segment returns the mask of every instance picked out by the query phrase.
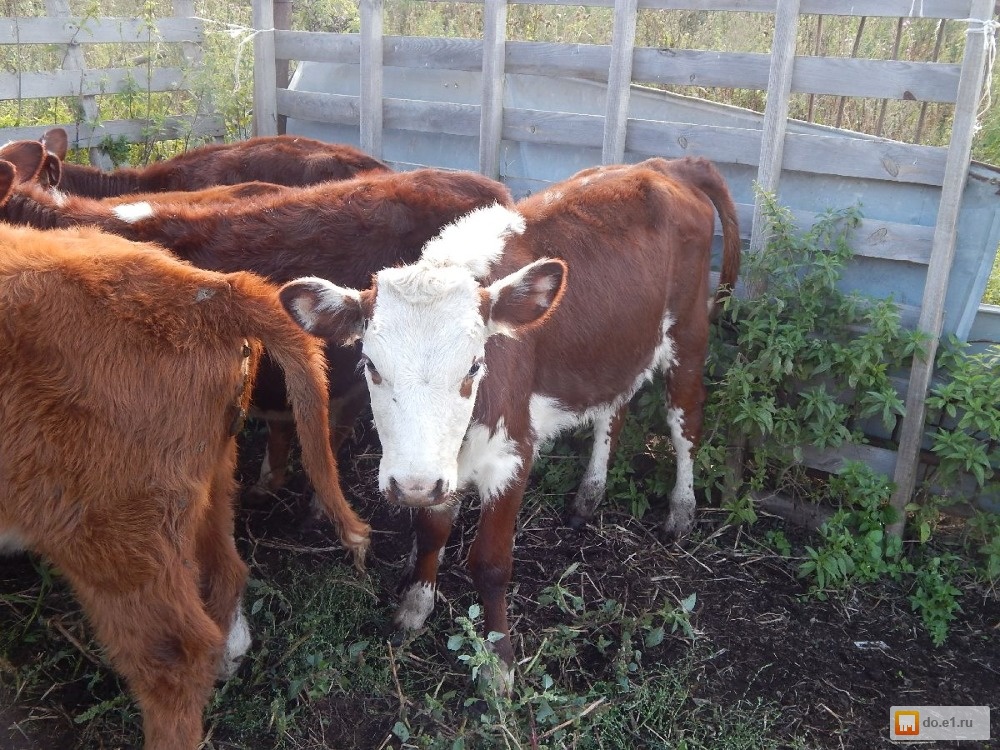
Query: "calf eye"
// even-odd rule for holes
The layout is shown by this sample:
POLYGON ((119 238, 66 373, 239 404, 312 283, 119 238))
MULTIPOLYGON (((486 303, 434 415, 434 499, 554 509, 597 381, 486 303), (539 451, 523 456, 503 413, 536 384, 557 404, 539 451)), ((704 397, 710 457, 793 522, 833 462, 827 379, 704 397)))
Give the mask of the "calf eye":
POLYGON ((367 356, 362 356, 361 361, 367 372, 373 384, 380 385, 382 381, 382 377, 375 366, 367 356))
POLYGON ((460 395, 464 398, 469 398, 472 393, 473 384, 476 376, 479 374, 483 367, 483 362, 481 358, 477 358, 473 363, 470 369, 461 384, 460 391, 460 395))

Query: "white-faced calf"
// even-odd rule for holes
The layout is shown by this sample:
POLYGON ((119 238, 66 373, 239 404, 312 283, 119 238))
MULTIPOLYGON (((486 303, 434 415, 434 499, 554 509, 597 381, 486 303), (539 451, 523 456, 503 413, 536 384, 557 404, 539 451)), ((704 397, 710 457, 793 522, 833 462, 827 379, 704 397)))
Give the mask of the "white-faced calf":
MULTIPOLYGON (((412 576, 395 617, 399 626, 419 629, 432 610, 439 558, 457 513, 457 491, 471 485, 483 500, 478 532, 468 556, 471 574, 485 606, 485 630, 508 634, 506 590, 510 580, 515 521, 535 453, 540 443, 574 425, 592 423, 596 439, 590 463, 573 505, 580 520, 590 518, 604 493, 608 463, 629 399, 658 371, 665 375, 669 422, 677 459, 677 477, 664 527, 671 535, 686 535, 694 520, 693 456, 700 437, 705 390, 702 378, 714 294, 708 289, 715 206, 725 231, 721 286, 726 291, 735 283, 741 252, 734 207, 723 179, 708 161, 687 159, 589 171, 520 202, 515 210, 499 207, 475 211, 450 225, 426 246, 419 263, 380 271, 369 290, 348 289, 314 278, 288 283, 280 293, 285 306, 307 329, 338 343, 361 342, 375 422, 383 447, 378 486, 392 502, 415 508, 416 535, 412 576)), ((508 666, 514 662, 509 637, 494 646, 508 666)))

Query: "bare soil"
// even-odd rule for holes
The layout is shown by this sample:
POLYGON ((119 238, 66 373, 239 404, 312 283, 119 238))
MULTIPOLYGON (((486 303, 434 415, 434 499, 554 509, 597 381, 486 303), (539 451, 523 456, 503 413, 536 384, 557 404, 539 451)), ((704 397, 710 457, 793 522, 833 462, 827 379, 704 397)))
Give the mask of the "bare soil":
MULTIPOLYGON (((780 743, 806 739, 809 748, 867 750, 892 746, 887 737, 891 705, 990 705, 994 716, 1000 716, 1000 604, 997 594, 968 583, 961 610, 944 646, 934 648, 898 583, 882 582, 822 601, 806 596, 807 585, 795 575, 798 553, 815 539, 778 519, 765 517, 748 529, 724 526, 725 512, 708 508, 699 510, 696 533, 685 545, 663 543, 657 531, 663 508, 656 501, 648 518, 639 521, 620 511, 607 508, 592 526, 576 532, 562 524, 557 504, 534 501, 525 508, 518 535, 510 606, 516 641, 568 622, 567 614, 537 605, 538 596, 573 563, 579 563, 572 584, 590 605, 608 596, 634 607, 671 595, 678 601, 694 592, 698 600, 691 619, 701 657, 691 676, 691 699, 723 707, 760 700, 782 707, 772 736, 780 743), (782 530, 792 542, 793 558, 783 558, 759 542, 769 529, 782 530)), ((3 662, 22 664, 32 660, 30 643, 0 656, 0 749, 7 750, 121 746, 83 743, 72 718, 85 702, 71 691, 57 690, 44 700, 20 701, 3 662)), ((315 707, 325 720, 304 728, 300 747, 383 748, 397 716, 397 706, 383 697, 358 695, 315 707)), ((343 479, 355 504, 377 531, 369 564, 399 570, 410 546, 405 515, 389 511, 373 491, 373 462, 369 456, 342 461, 343 479)), ((331 545, 327 530, 302 524, 302 502, 283 515, 248 503, 237 522, 238 536, 265 534, 288 548, 331 545)), ((461 562, 474 533, 475 512, 464 513, 448 547, 439 585, 446 601, 468 598, 471 585, 461 562)), ((0 562, 0 596, 34 590, 39 574, 28 557, 0 562)), ((691 643, 675 634, 651 654, 670 664, 690 653, 691 643)), ((581 674, 600 674, 604 657, 595 650, 581 653, 581 674)), ((252 575, 267 578, 267 567, 282 565, 281 553, 274 553, 252 575)), ((0 598, 0 628, 13 627, 8 609, 0 598)), ((1000 739, 984 743, 964 743, 962 747, 1000 748, 1000 739)), ((455 611, 439 604, 433 618, 449 618, 455 611)), ((72 652, 77 633, 67 631, 63 646, 72 652)), ((395 592, 378 592, 390 613, 395 592)), ((994 717, 992 736, 1000 738, 1000 726, 994 717)), ((65 592, 57 606, 73 606, 65 592)), ((251 466, 260 447, 249 450, 251 466)))

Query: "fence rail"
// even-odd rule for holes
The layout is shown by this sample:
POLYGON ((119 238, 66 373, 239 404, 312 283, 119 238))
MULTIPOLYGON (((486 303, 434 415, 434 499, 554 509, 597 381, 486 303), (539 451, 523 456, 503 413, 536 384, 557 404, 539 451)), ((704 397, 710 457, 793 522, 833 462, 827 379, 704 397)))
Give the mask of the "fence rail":
POLYGON ((16 62, 0 75, 0 100, 19 101, 19 107, 32 100, 54 99, 68 102, 62 111, 71 111, 76 119, 42 127, 17 125, 0 129, 0 139, 9 140, 38 137, 46 128, 58 125, 67 129, 74 147, 89 148, 92 162, 108 168, 110 160, 98 147, 106 141, 151 142, 181 138, 221 138, 225 133, 221 118, 209 112, 169 115, 154 123, 141 116, 103 119, 99 96, 172 93, 189 90, 191 70, 197 67, 205 37, 204 22, 195 17, 193 0, 174 0, 172 16, 153 19, 108 17, 82 17, 71 15, 68 0, 45 0, 46 17, 8 17, 0 19, 0 51, 16 56, 16 62), (97 45, 138 45, 148 47, 151 53, 131 58, 126 65, 88 67, 84 50, 97 45), (30 69, 32 55, 18 52, 35 47, 45 49, 53 44, 63 48, 61 69, 30 69))

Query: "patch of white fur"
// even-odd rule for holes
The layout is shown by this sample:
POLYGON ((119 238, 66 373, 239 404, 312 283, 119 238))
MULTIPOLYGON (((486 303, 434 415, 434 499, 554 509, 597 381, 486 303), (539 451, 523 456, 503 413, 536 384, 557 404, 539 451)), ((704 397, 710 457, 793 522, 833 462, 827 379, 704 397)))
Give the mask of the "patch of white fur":
POLYGON ((114 207, 112 210, 116 217, 127 223, 136 223, 142 220, 150 218, 155 214, 152 206, 149 202, 143 201, 132 204, 122 204, 114 207))
MULTIPOLYGON (((562 199, 563 195, 562 191, 556 190, 549 190, 544 193, 543 196, 544 203, 547 205, 558 201, 562 199)), ((585 180, 582 184, 586 184, 585 180)))
POLYGON ((14 554, 22 552, 27 549, 26 542, 17 530, 10 528, 5 529, 0 529, 0 556, 14 554))
POLYGON ((394 616, 394 623, 399 627, 408 630, 418 630, 423 627, 426 620, 433 611, 435 600, 435 589, 433 585, 425 582, 414 582, 406 591, 394 616))
POLYGON ((684 413, 681 409, 670 407, 667 411, 667 420, 676 454, 676 479, 671 498, 671 505, 667 524, 671 531, 687 532, 694 515, 695 501, 693 484, 694 464, 694 444, 684 436, 684 413))
POLYGON ((223 656, 219 669, 219 678, 225 680, 231 678, 236 672, 243 657, 248 651, 252 643, 252 639, 248 623, 242 611, 242 603, 238 603, 234 613, 223 656))
MULTIPOLYGON (((595 414, 593 420, 594 424, 593 433, 594 441, 590 458, 578 492, 578 504, 585 500, 593 506, 602 499, 605 493, 608 468, 611 452, 611 428, 616 412, 609 410, 602 410, 595 414)), ((593 507, 585 509, 578 509, 592 511, 593 507)))
POLYGON ((489 503, 504 491, 522 468, 523 462, 517 451, 517 443, 511 439, 501 417, 492 436, 488 427, 481 424, 474 424, 469 427, 459 455, 458 471, 460 484, 475 484, 483 503, 489 503))
POLYGON ((524 217, 518 212, 498 204, 473 210, 443 228, 438 235, 430 240, 423 248, 421 262, 435 266, 457 266, 465 268, 476 278, 484 278, 503 252, 507 238, 512 234, 521 234, 525 227, 524 217))
POLYGON ((539 445, 558 435, 566 429, 573 427, 581 422, 582 415, 564 408, 556 399, 539 394, 532 394, 529 403, 529 413, 532 428, 535 434, 535 444, 539 445))
POLYGON ((49 188, 49 194, 53 202, 58 207, 64 207, 68 201, 68 195, 54 187, 51 188, 49 188))

